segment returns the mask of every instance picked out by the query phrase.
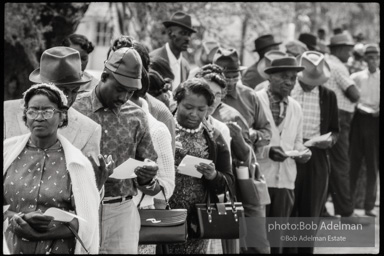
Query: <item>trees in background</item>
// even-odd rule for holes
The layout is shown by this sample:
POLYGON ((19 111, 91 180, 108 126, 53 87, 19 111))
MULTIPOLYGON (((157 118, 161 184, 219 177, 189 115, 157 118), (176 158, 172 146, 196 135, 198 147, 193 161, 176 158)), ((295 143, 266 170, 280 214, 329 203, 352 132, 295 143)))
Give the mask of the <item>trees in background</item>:
MULTIPOLYGON (((181 10, 192 15, 198 32, 192 36, 192 42, 187 56, 193 64, 195 50, 201 45, 201 41, 209 39, 217 40, 225 47, 235 47, 238 51, 243 62, 245 57, 254 56, 254 39, 261 35, 269 33, 274 34, 277 40, 284 41, 289 33, 287 24, 296 24, 295 37, 306 28, 315 34, 319 27, 326 28, 328 37, 332 35, 332 31, 336 26, 346 29, 353 35, 362 32, 368 42, 377 42, 380 37, 380 7, 378 3, 306 2, 181 2, 116 2, 111 4, 116 8, 119 30, 121 34, 128 34, 143 42, 151 49, 158 48, 167 41, 162 22, 170 17, 175 12, 181 10)), ((20 98, 22 93, 30 84, 28 78, 30 72, 37 67, 42 52, 46 49, 59 44, 64 37, 74 32, 88 8, 90 3, 5 3, 4 44, 4 91, 5 99, 20 98)))

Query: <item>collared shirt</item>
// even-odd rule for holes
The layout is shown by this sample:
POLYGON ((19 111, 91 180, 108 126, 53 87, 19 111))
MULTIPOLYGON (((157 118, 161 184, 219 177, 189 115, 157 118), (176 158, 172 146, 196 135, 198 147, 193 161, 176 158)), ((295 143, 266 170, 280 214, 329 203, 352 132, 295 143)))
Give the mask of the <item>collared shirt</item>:
MULTIPOLYGON (((147 158, 154 161, 158 159, 152 143, 149 127, 145 112, 138 107, 132 105, 128 102, 123 105, 119 111, 113 111, 103 106, 96 95, 95 89, 90 92, 85 93, 74 102, 73 107, 102 126, 102 135, 100 145, 101 155, 111 155, 115 163, 116 167, 130 158, 133 158, 141 161, 147 158)), ((136 196, 138 184, 135 179, 115 180, 117 179, 108 179, 105 184, 105 197, 136 196)))
POLYGON ((336 56, 330 55, 327 60, 330 67, 331 73, 329 80, 324 84, 324 86, 334 91, 336 95, 337 99, 338 108, 347 112, 354 113, 355 103, 351 102, 345 94, 348 87, 355 84, 353 80, 349 77, 349 72, 345 64, 340 61, 336 56))
POLYGON ((227 94, 223 101, 223 102, 236 109, 244 118, 247 122, 249 127, 255 130, 258 138, 255 145, 258 146, 269 144, 271 136, 271 126, 269 121, 266 116, 262 106, 255 92, 250 88, 244 85, 239 81, 232 92, 227 94))
POLYGON ((370 73, 368 69, 352 74, 351 77, 355 83, 360 92, 360 97, 358 102, 365 106, 369 107, 376 111, 380 110, 380 71, 378 68, 375 73, 370 73))
POLYGON ((282 99, 276 95, 272 93, 268 86, 267 93, 270 103, 270 107, 274 121, 277 127, 278 126, 279 126, 284 119, 286 115, 286 112, 288 104, 288 99, 289 98, 285 97, 282 99))
POLYGON ((174 91, 177 86, 181 83, 181 60, 182 58, 181 53, 178 59, 176 59, 175 55, 174 55, 169 46, 169 43, 166 43, 165 46, 167 53, 169 61, 170 68, 171 68, 174 75, 174 79, 172 85, 172 91, 174 91))
POLYGON ((303 113, 303 139, 310 139, 317 136, 320 136, 320 122, 321 120, 319 91, 319 87, 317 87, 312 90, 307 92, 303 90, 303 89, 300 85, 296 85, 292 91, 291 96, 301 105, 303 113))

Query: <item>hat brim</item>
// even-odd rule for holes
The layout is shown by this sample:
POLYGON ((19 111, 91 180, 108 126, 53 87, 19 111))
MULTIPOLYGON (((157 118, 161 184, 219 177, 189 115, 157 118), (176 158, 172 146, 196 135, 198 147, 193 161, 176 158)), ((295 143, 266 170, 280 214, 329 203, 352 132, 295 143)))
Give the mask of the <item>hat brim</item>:
POLYGON ((265 79, 268 79, 268 76, 264 71, 266 67, 266 65, 265 58, 263 58, 258 62, 257 66, 257 70, 258 72, 261 76, 262 77, 265 79))
POLYGON ((111 71, 111 72, 116 80, 123 86, 127 88, 135 88, 139 90, 142 88, 141 79, 129 78, 131 77, 124 76, 111 71))
POLYGON ((309 78, 305 76, 301 73, 298 76, 298 80, 308 85, 315 86, 322 85, 329 80, 330 77, 323 74, 319 77, 315 79, 313 78, 309 78))
POLYGON ((326 45, 329 47, 340 46, 348 46, 353 47, 354 45, 355 44, 350 44, 345 43, 341 44, 330 44, 326 45))
POLYGON ((43 78, 40 74, 40 68, 36 68, 29 76, 29 80, 34 83, 52 83, 58 86, 61 85, 79 84, 83 84, 87 83, 91 81, 91 79, 89 76, 85 75, 82 76, 80 80, 75 81, 71 82, 64 82, 66 83, 58 82, 53 82, 43 78))
POLYGON ((253 52, 258 52, 268 47, 282 44, 282 42, 277 42, 273 44, 271 44, 269 45, 259 49, 254 49, 253 52))
POLYGON ((305 69, 304 67, 298 66, 280 66, 278 67, 270 67, 264 70, 264 71, 266 74, 270 74, 278 72, 287 71, 295 71, 299 72, 305 69))
POLYGON ((185 25, 181 23, 173 21, 164 21, 163 24, 167 29, 170 26, 174 25, 182 27, 190 31, 191 32, 196 33, 197 31, 192 28, 185 25))

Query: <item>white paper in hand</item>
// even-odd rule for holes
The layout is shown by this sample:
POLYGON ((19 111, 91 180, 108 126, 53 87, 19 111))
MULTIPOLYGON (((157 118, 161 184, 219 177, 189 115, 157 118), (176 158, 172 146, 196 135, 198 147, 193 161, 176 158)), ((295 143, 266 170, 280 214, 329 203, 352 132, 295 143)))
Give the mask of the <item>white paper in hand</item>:
POLYGON ((317 142, 326 141, 329 139, 330 139, 331 133, 330 131, 329 133, 313 138, 305 142, 304 145, 305 146, 307 147, 314 146, 317 142))
POLYGON ((212 163, 212 160, 200 158, 188 155, 186 155, 181 162, 178 167, 179 172, 178 173, 194 177, 199 178, 203 177, 202 176, 202 173, 198 172, 196 169, 195 165, 199 165, 200 163, 204 163, 208 164, 212 163))
POLYGON ((114 172, 109 177, 117 179, 131 179, 137 177, 134 171, 137 167, 141 167, 145 165, 146 165, 146 163, 132 158, 129 158, 129 159, 114 169, 114 172))
POLYGON ((364 104, 359 103, 357 106, 357 108, 358 108, 363 111, 370 114, 377 112, 375 110, 368 106, 362 105, 364 104))
POLYGON ((78 219, 86 222, 86 220, 76 215, 66 211, 53 207, 47 209, 43 215, 50 216, 54 217, 54 220, 57 221, 65 222, 69 222, 73 220, 73 218, 78 218, 78 219))
POLYGON ((4 213, 9 209, 10 205, 3 205, 3 213, 4 213))
POLYGON ((306 149, 302 151, 294 150, 290 151, 286 151, 285 154, 290 157, 298 157, 303 155, 308 152, 309 149, 306 149))

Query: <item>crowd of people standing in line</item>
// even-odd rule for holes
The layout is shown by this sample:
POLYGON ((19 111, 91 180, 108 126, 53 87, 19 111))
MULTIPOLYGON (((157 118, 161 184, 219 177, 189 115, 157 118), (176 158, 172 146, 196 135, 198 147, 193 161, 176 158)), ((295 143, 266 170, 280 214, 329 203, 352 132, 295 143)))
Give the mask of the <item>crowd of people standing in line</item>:
POLYGON ((205 41, 199 51, 198 67, 192 70, 182 54, 188 47, 193 30, 190 14, 176 11, 164 24, 169 39, 165 45, 150 52, 144 44, 124 34, 112 42, 100 79, 86 72, 88 57, 94 47, 85 36, 74 34, 67 37, 61 45, 45 50, 41 56, 39 68, 31 72, 29 79, 33 84, 24 94, 23 99, 4 101, 4 134, 3 205, 10 205, 3 218, 9 218, 9 226, 4 232, 5 248, 12 254, 62 253, 67 254, 115 254, 150 254, 161 253, 159 245, 139 245, 140 219, 137 205, 142 209, 165 209, 164 193, 171 207, 187 209, 188 239, 185 244, 169 244, 166 251, 171 254, 210 253, 313 253, 314 247, 298 248, 271 247, 265 225, 255 225, 247 228, 257 233, 258 247, 240 247, 239 240, 200 239, 197 230, 198 223, 195 204, 203 202, 209 193, 212 202, 218 202, 227 182, 241 202, 235 169, 241 165, 249 168, 257 163, 267 183, 270 205, 244 205, 245 217, 318 217, 326 215, 325 203, 330 193, 336 214, 357 222, 361 221, 354 212, 356 186, 364 158, 367 171, 367 182, 364 208, 366 216, 375 216, 374 207, 376 199, 379 153, 380 76, 379 63, 380 50, 377 44, 357 44, 345 33, 334 34, 326 44, 322 34, 301 33, 297 40, 288 41, 283 52, 273 35, 262 35, 255 40, 255 47, 260 59, 248 68, 241 65, 236 48, 222 48, 219 42, 205 41), (200 179, 178 173, 178 165, 186 155, 212 160, 211 164, 200 163, 195 169, 203 175, 200 179), (144 161, 144 166, 135 169, 136 178, 118 179, 109 177, 114 169, 130 158, 144 161), (67 224, 55 221, 43 213, 52 206, 79 215, 67 224), (327 138, 306 146, 306 141, 328 134, 327 138))

